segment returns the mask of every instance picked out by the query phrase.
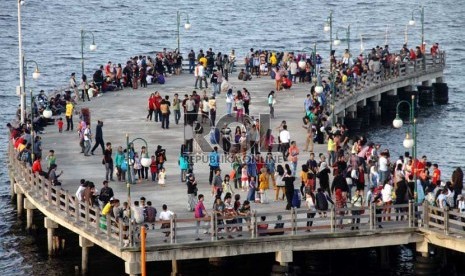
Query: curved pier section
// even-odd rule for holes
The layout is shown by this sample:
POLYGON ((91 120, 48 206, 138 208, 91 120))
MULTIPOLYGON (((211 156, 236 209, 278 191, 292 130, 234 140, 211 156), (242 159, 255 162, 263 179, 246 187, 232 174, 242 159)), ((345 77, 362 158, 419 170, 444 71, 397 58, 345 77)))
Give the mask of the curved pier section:
POLYGON ((347 85, 342 85, 338 86, 338 91, 344 91, 344 93, 337 93, 334 105, 334 112, 338 121, 345 123, 350 130, 357 131, 369 125, 374 121, 381 119, 382 121, 389 122, 395 118, 397 102, 406 98, 410 99, 411 95, 415 95, 417 103, 421 107, 427 107, 436 104, 448 104, 448 89, 447 84, 443 82, 443 73, 446 63, 446 52, 440 52, 435 58, 427 54, 424 59, 416 60, 393 65, 389 68, 382 68, 379 73, 368 73, 364 74, 357 80, 347 85), (432 79, 436 82, 431 83, 432 79))

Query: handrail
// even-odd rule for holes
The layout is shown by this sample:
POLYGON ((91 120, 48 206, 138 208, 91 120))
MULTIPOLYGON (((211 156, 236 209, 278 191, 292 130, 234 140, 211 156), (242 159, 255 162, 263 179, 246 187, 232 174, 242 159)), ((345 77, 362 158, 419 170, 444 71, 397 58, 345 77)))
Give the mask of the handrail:
MULTIPOLYGON (((223 238, 258 239, 277 235, 294 236, 309 235, 308 232, 332 235, 358 228, 362 231, 381 231, 385 228, 392 229, 435 229, 443 232, 447 235, 452 232, 465 234, 465 214, 456 211, 430 206, 426 203, 416 204, 411 201, 407 204, 403 204, 387 206, 373 206, 334 208, 324 211, 312 211, 294 208, 289 211, 272 211, 262 212, 252 211, 250 215, 233 217, 235 220, 224 221, 231 218, 220 218, 215 215, 201 219, 193 218, 191 214, 176 215, 170 220, 143 224, 153 224, 154 228, 147 231, 147 237, 150 243, 157 244, 165 241, 170 244, 185 244, 193 242, 197 222, 200 222, 199 230, 201 234, 205 231, 211 232, 206 236, 213 242, 223 238), (264 222, 259 218, 264 215, 268 217, 264 222), (169 231, 169 238, 163 237, 169 231), (169 224, 169 227, 164 226, 161 230, 163 224, 169 224), (281 219, 275 219, 279 214, 281 219)), ((91 206, 87 203, 78 202, 76 198, 67 191, 51 185, 50 181, 41 176, 33 174, 31 169, 15 158, 15 151, 10 143, 8 154, 11 167, 15 172, 16 183, 21 186, 27 197, 32 197, 38 202, 42 202, 54 215, 73 222, 73 226, 80 227, 87 232, 102 237, 100 240, 112 243, 123 249, 127 239, 131 235, 137 239, 139 233, 140 225, 135 225, 133 233, 128 233, 127 225, 109 215, 103 216, 98 207, 91 206)))

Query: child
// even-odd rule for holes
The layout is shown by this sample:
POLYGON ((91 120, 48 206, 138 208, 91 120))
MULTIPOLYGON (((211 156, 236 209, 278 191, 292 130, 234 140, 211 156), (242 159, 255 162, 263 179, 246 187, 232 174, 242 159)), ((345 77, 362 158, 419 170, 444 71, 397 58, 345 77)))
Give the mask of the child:
POLYGON ((256 186, 255 177, 251 177, 251 179, 249 183, 249 190, 247 196, 247 200, 251 201, 255 201, 255 192, 257 187, 256 186))
POLYGON ((134 153, 134 166, 133 164, 134 171, 134 175, 135 177, 137 173, 138 184, 139 183, 140 183, 142 178, 141 177, 142 171, 142 167, 140 159, 138 153, 134 153))
POLYGON ((151 163, 150 168, 152 180, 153 183, 156 180, 158 169, 157 163, 154 155, 152 155, 151 158, 151 163))
POLYGON ((245 191, 246 188, 248 191, 248 175, 247 166, 245 163, 242 167, 241 174, 241 181, 242 191, 245 191))
POLYGON ((225 194, 228 193, 234 194, 234 192, 230 184, 230 177, 229 175, 225 175, 222 185, 223 191, 225 194))
POLYGON ((161 167, 161 170, 158 175, 158 184, 163 187, 165 186, 165 184, 166 172, 164 166, 162 169, 161 167))
POLYGON ((62 119, 62 117, 60 117, 57 122, 59 133, 62 133, 64 123, 62 119))
POLYGON ((263 203, 267 203, 266 192, 266 191, 269 187, 269 183, 268 180, 269 178, 267 173, 266 168, 262 168, 261 171, 261 173, 259 177, 259 182, 260 198, 260 202, 263 203))
POLYGON ((51 165, 56 164, 56 156, 54 154, 54 150, 50 150, 47 156, 46 157, 47 165, 47 169, 50 169, 51 165))

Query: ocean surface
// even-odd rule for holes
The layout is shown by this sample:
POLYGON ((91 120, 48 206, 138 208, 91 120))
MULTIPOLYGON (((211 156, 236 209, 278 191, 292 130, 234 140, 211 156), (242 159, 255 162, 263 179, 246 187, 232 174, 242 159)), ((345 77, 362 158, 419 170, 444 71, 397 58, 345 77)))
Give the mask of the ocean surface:
MULTIPOLYGON (((75 72, 80 78, 80 29, 94 32, 97 51, 89 52, 90 36, 85 38, 86 73, 89 77, 98 66, 107 62, 124 63, 127 58, 136 54, 148 53, 165 48, 176 49, 176 11, 181 10, 188 13, 192 27, 188 32, 181 27, 181 50, 185 53, 191 49, 195 50, 212 48, 216 52, 228 53, 235 48, 239 60, 244 57, 249 48, 279 50, 299 50, 317 43, 317 51, 325 57, 329 51, 329 34, 323 32, 323 25, 332 9, 334 30, 342 40, 341 46, 335 47, 337 56, 346 48, 345 29, 350 23, 351 31, 351 51, 357 55, 362 47, 369 50, 377 45, 389 44, 391 51, 397 51, 405 41, 405 28, 413 10, 417 25, 408 28, 408 42, 410 47, 421 43, 420 5, 425 5, 425 40, 429 47, 436 41, 447 54, 447 67, 444 80, 449 84, 449 104, 420 110, 418 122, 418 155, 427 155, 429 160, 438 163, 443 172, 444 179, 448 179, 455 167, 465 165, 465 147, 461 146, 465 132, 464 123, 464 75, 465 49, 463 43, 465 20, 465 2, 448 0, 438 1, 372 1, 360 0, 348 1, 336 0, 331 2, 302 0, 288 1, 269 0, 199 1, 180 0, 164 1, 147 0, 133 1, 111 0, 66 1, 44 0, 27 0, 22 7, 23 47, 27 60, 34 60, 40 65, 41 77, 36 81, 32 80, 33 65, 28 68, 27 87, 37 93, 41 88, 49 92, 67 84, 70 73, 75 72), (363 46, 359 40, 363 34, 363 46)), ((74 273, 74 266, 80 264, 80 252, 75 235, 68 235, 67 249, 60 258, 47 259, 43 228, 32 231, 32 236, 24 232, 24 222, 16 218, 15 205, 10 201, 7 167, 2 157, 0 171, 0 275, 69 275, 74 273)), ((19 83, 17 21, 17 0, 1 0, 0 8, 0 125, 4 125, 13 118, 20 99, 14 91, 19 83)), ((403 153, 402 142, 405 130, 393 130, 390 125, 369 129, 368 138, 389 148, 395 157, 403 153)), ((122 262, 96 249, 92 249, 90 264, 92 274, 108 275, 108 266, 114 269, 113 275, 119 275, 124 273, 122 262)), ((411 268, 411 251, 407 248, 400 248, 391 268, 386 274, 408 275, 411 268)), ((370 264, 372 259, 367 250, 366 265, 360 274, 379 274, 377 268, 370 264)), ((1 133, 0 154, 5 157, 7 141, 6 127, 1 133)), ((191 275, 203 274, 205 267, 198 264, 189 269, 191 275)), ((169 265, 161 264, 155 269, 160 276, 169 273, 169 265)), ((347 260, 349 268, 360 259, 353 256, 347 260)), ((257 265, 247 261, 244 269, 254 269, 257 265)), ((270 263, 269 258, 262 264, 270 263)), ((186 18, 182 15, 182 25, 186 18)), ((220 266, 219 271, 226 270, 220 266)))

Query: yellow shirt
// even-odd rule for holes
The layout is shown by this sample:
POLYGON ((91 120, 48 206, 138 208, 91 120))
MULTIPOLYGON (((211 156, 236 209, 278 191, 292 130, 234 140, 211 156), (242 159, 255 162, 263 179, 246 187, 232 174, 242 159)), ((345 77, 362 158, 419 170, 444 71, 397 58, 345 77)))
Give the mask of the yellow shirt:
POLYGON ((22 144, 19 144, 17 149, 19 153, 20 152, 24 149, 25 149, 26 145, 21 143, 22 144))
POLYGON ((348 79, 347 75, 343 74, 342 77, 342 82, 345 83, 346 83, 348 79))
POLYGON ((273 54, 270 58, 270 62, 274 67, 277 63, 277 59, 275 55, 273 54))
POLYGON ((302 182, 305 184, 306 183, 308 178, 308 174, 306 172, 302 171, 301 171, 300 175, 301 179, 301 183, 302 182))
POLYGON ((328 139, 328 148, 327 146, 328 151, 336 151, 336 144, 333 139, 328 139))
POLYGON ((68 103, 67 105, 66 103, 66 109, 65 116, 72 116, 74 107, 72 103, 68 103))
POLYGON ((269 188, 268 175, 267 173, 261 173, 259 179, 259 189, 262 190, 267 190, 269 188))

